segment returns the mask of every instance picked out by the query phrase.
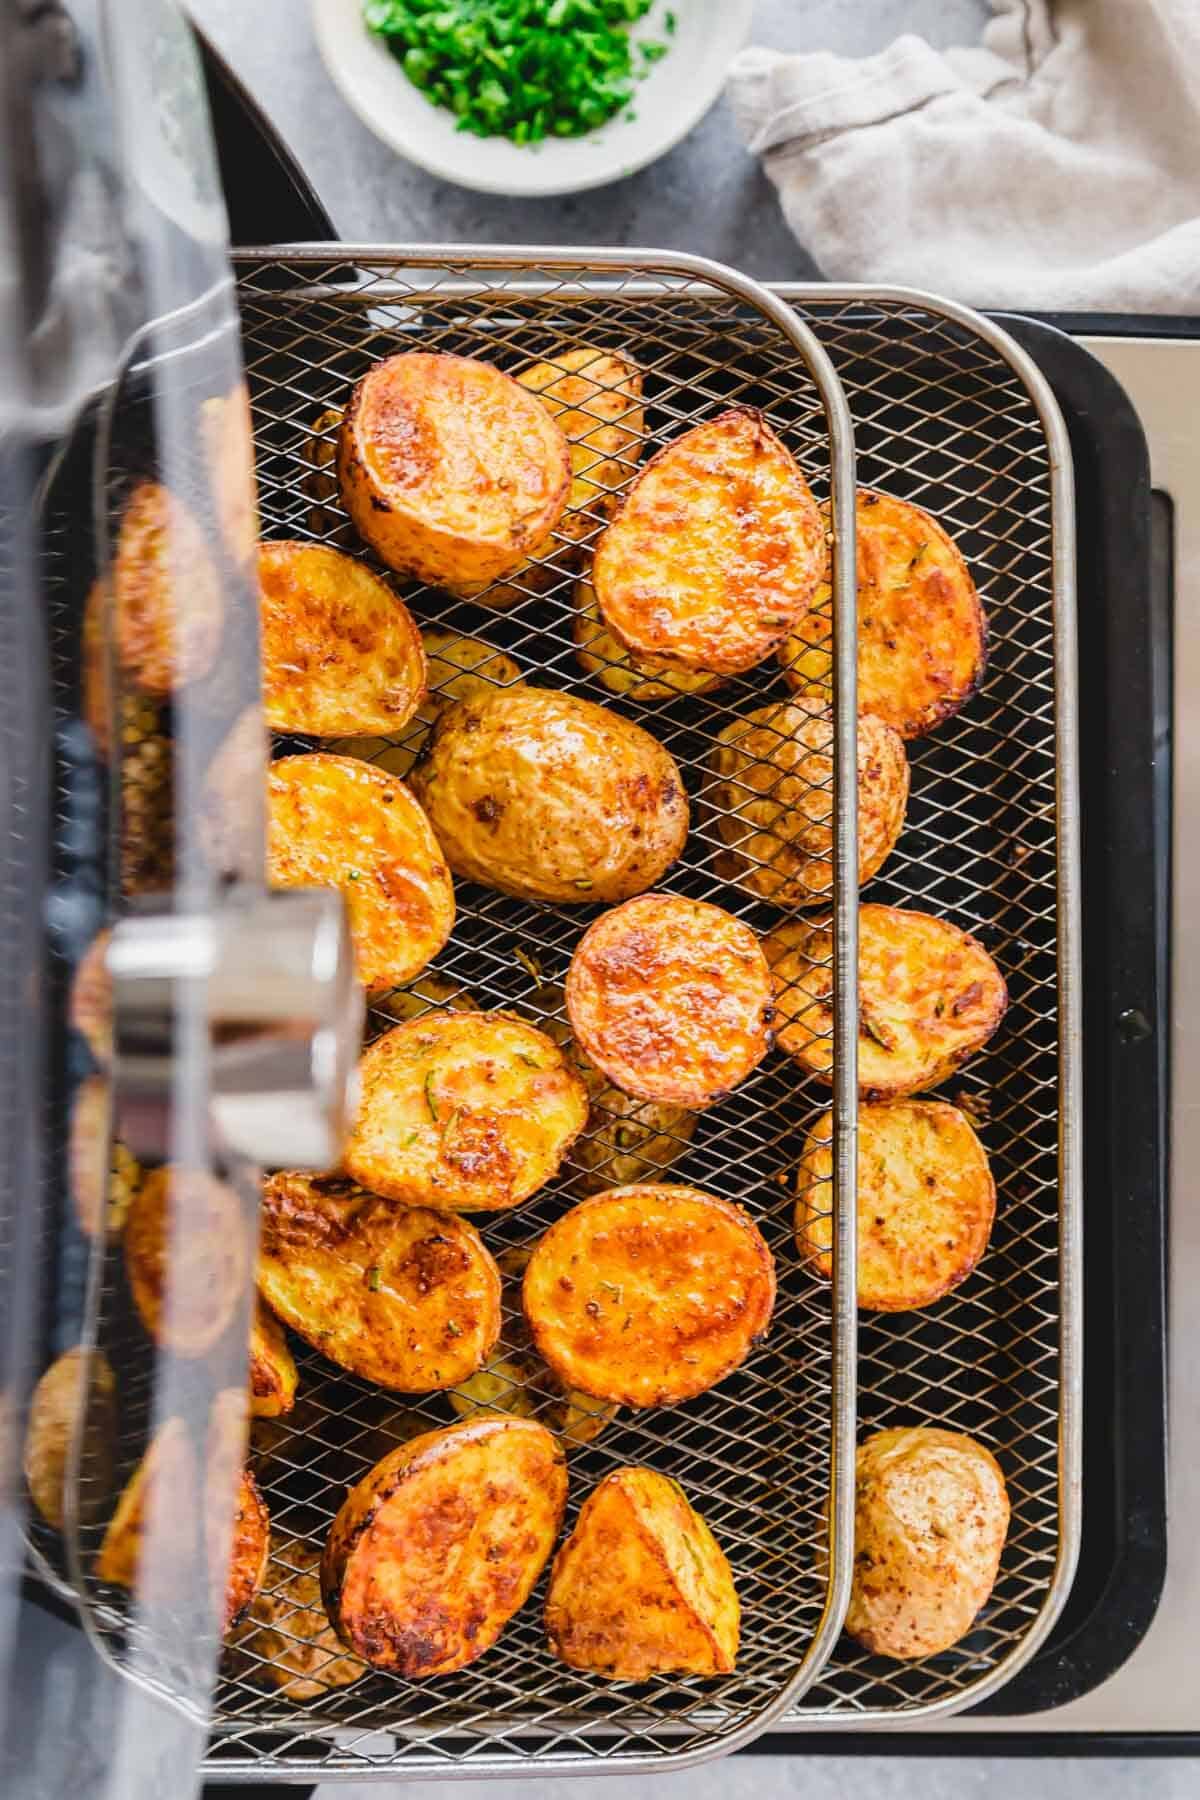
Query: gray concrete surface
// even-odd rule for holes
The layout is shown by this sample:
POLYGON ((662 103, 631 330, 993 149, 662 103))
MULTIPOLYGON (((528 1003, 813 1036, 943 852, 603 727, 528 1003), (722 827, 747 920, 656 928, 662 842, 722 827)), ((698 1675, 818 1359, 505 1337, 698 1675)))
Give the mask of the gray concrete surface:
MULTIPOLYGON (((530 202, 497 200, 454 187, 405 164, 361 127, 325 78, 312 38, 306 0, 191 0, 192 10, 298 154, 344 237, 373 240, 642 244, 707 254, 762 277, 805 278, 820 273, 783 224, 771 188, 741 148, 723 102, 680 146, 656 165, 613 186, 576 197, 530 202)), ((957 1800, 1162 1800, 1199 1800, 1200 1764, 1184 1760, 916 1758, 755 1758, 749 1755, 691 1773, 636 1781, 356 1784, 318 1789, 318 1800, 374 1800, 400 1792, 408 1800, 551 1800, 624 1800, 647 1792, 696 1800, 957 1800)), ((852 56, 881 48, 902 31, 918 32, 940 45, 975 40, 989 11, 987 0, 760 0, 755 13, 754 39, 783 49, 830 48, 852 56)))

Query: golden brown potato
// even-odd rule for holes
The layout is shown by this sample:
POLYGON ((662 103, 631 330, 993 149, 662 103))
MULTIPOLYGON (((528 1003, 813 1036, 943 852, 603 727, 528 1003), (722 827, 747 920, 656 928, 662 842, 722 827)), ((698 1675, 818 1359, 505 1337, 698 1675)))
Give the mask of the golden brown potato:
MULTIPOLYGON (((877 716, 907 739, 922 736, 958 711, 982 685, 987 657, 986 620, 972 577, 956 545, 937 521, 914 504, 860 488, 856 497, 858 656, 858 703, 861 710, 877 716)), ((779 658, 791 686, 831 688, 832 613, 828 564, 810 616, 780 649, 779 658)))
POLYGON ((309 470, 302 479, 301 486, 314 502, 307 515, 307 526, 314 535, 339 544, 353 542, 353 530, 339 502, 336 462, 338 437, 344 416, 343 407, 325 407, 314 417, 304 448, 304 459, 309 470))
POLYGON ((298 1372, 282 1326, 260 1299, 256 1300, 251 1322, 249 1357, 249 1408, 251 1416, 259 1418, 280 1416, 291 1411, 294 1405, 298 1381, 298 1372))
POLYGON ((257 545, 259 524, 255 472, 252 416, 248 391, 244 382, 239 382, 227 395, 214 395, 201 403, 201 436, 215 510, 228 553, 238 564, 247 565, 257 545))
POLYGON ((230 1324, 240 1301, 247 1269, 248 1249, 240 1202, 233 1190, 206 1172, 166 1166, 148 1172, 134 1196, 125 1221, 123 1243, 126 1276, 141 1323, 155 1343, 183 1357, 201 1356, 213 1347, 230 1324), (167 1269, 179 1266, 181 1274, 167 1287, 167 1269), (182 1245, 186 1245, 186 1267, 177 1261, 182 1245))
POLYGON ((523 1282, 523 1305, 538 1351, 561 1379, 599 1398, 641 1408, 673 1404, 708 1390, 741 1364, 769 1323, 775 1297, 775 1274, 770 1250, 748 1214, 728 1200, 684 1186, 643 1184, 591 1196, 555 1222, 534 1248, 523 1282))
POLYGON ((588 1090, 589 1110, 587 1126, 570 1150, 567 1166, 573 1177, 572 1185, 583 1195, 654 1178, 668 1170, 686 1149, 695 1129, 696 1113, 666 1101, 644 1100, 624 1092, 607 1079, 573 1043, 568 1051, 588 1090))
POLYGON ((126 1145, 110 1135, 110 1084, 107 1077, 99 1074, 86 1077, 77 1089, 70 1115, 68 1162, 72 1199, 80 1229, 89 1237, 121 1231, 140 1178, 140 1167, 126 1145))
POLYGON ((688 802, 676 762, 655 738, 622 716, 571 694, 521 687, 460 702, 444 711, 411 781, 456 874, 521 898, 570 903, 620 900, 654 885, 681 853, 688 830, 688 802))
POLYGON ((563 1382, 544 1362, 534 1349, 528 1325, 520 1308, 519 1285, 532 1252, 528 1246, 503 1251, 497 1260, 505 1281, 515 1285, 514 1305, 505 1313, 496 1352, 484 1368, 452 1390, 449 1397, 456 1414, 462 1418, 503 1415, 535 1419, 573 1445, 593 1442, 617 1414, 618 1408, 563 1382))
POLYGON ((583 936, 574 953, 566 981, 567 1009, 575 1037, 584 1054, 619 1088, 636 1097, 696 1109, 713 1106, 751 1073, 771 1047, 772 979, 758 938, 749 927, 714 905, 673 895, 644 895, 600 916, 583 936))
POLYGON ((319 1574, 321 1547, 299 1537, 272 1537, 270 1557, 260 1593, 251 1601, 246 1618, 233 1637, 233 1644, 244 1653, 246 1672, 278 1689, 283 1696, 295 1701, 310 1700, 361 1678, 368 1671, 361 1660, 345 1652, 321 1605, 319 1574))
MULTIPOLYGON (((820 696, 798 695, 791 703, 762 706, 724 728, 709 757, 715 779, 710 798, 718 812, 717 831, 729 850, 717 859, 719 872, 742 888, 782 908, 803 907, 829 898, 833 892, 834 730, 832 711, 820 696)), ((860 715, 857 732, 859 882, 865 882, 877 873, 893 849, 903 827, 909 788, 909 769, 902 739, 891 727, 868 715, 860 715)))
POLYGON ((532 393, 487 363, 457 355, 402 353, 377 363, 355 387, 338 436, 337 471, 342 500, 362 538, 388 566, 452 593, 470 593, 518 570, 557 523, 568 500, 571 472, 568 445, 561 427, 532 393))
POLYGON ((824 531, 816 503, 793 456, 757 412, 738 407, 677 437, 651 459, 631 486, 613 521, 596 544, 591 576, 602 617, 616 638, 637 658, 656 658, 686 669, 732 674, 747 670, 766 658, 806 616, 824 565, 824 531))
MULTIPOLYGON (((865 1099, 899 1098, 941 1083, 991 1038, 1008 1006, 1005 982, 991 957, 975 939, 950 922, 919 912, 867 903, 859 913, 859 1002, 858 1085, 865 1099)), ((822 1080, 832 1081, 832 938, 827 922, 787 921, 770 933, 765 945, 776 986, 779 1046, 822 1080)))
POLYGON ((498 1013, 436 1013, 389 1030, 366 1049, 360 1063, 361 1103, 345 1149, 345 1167, 355 1178, 379 1194, 411 1204, 463 1210, 497 1210, 517 1205, 549 1180, 587 1119, 587 1098, 583 1084, 552 1040, 514 1015, 498 1013))
POLYGON ((267 723, 273 730, 322 737, 400 731, 415 711, 425 687, 424 651, 416 624, 400 597, 362 562, 326 546, 299 541, 263 543, 258 551, 264 706, 267 723))
MULTIPOLYGON (((861 1105, 858 1115, 857 1196, 858 1232, 857 1269, 858 1305, 865 1310, 893 1312, 927 1307, 963 1282, 987 1249, 995 1210, 995 1188, 985 1151, 963 1113, 947 1103, 924 1099, 861 1105)), ((827 1113, 812 1127, 797 1173, 796 1233, 800 1254, 826 1279, 832 1275, 833 1201, 832 1111, 827 1113)))
POLYGON ((112 978, 107 966, 108 949, 111 938, 111 928, 105 927, 93 939, 77 965, 71 985, 69 1008, 70 1024, 84 1039, 95 1061, 104 1069, 110 1064, 112 1053, 112 978))
POLYGON ((648 1468, 626 1467, 611 1471, 585 1500, 574 1529, 555 1556, 544 1617, 551 1649, 564 1663, 618 1680, 639 1682, 655 1674, 717 1675, 734 1669, 739 1641, 740 1608, 728 1562, 707 1525, 692 1508, 678 1483, 648 1468))
POLYGON ((164 1604, 185 1592, 196 1546, 198 1463, 182 1418, 172 1417, 160 1426, 121 1494, 96 1557, 93 1571, 99 1580, 129 1589, 137 1587, 147 1604, 164 1604), (152 1502, 156 1540, 154 1561, 150 1569, 143 1568, 147 1508, 152 1502))
POLYGON ((657 657, 635 658, 604 624, 591 582, 580 578, 574 589, 575 612, 573 630, 577 661, 586 674, 595 675, 609 692, 639 703, 645 703, 707 693, 720 686, 722 677, 707 671, 677 668, 657 657))
POLYGON ((267 1507, 253 1473, 248 1469, 242 1469, 235 1504, 223 1614, 223 1628, 226 1632, 242 1618, 263 1583, 268 1563, 270 1536, 270 1521, 267 1507))
POLYGON ((388 1455, 348 1495, 331 1528, 322 1563, 322 1591, 327 1613, 344 1644, 375 1666, 412 1679, 463 1669, 486 1651, 527 1598, 550 1553, 563 1514, 567 1483, 564 1453, 550 1433, 532 1420, 475 1420, 422 1435, 388 1455))
POLYGON ((482 640, 443 629, 428 629, 421 633, 426 662, 427 688, 412 720, 396 740, 377 737, 345 740, 338 745, 339 753, 363 757, 390 774, 408 777, 418 760, 432 727, 449 704, 500 688, 522 685, 519 666, 511 657, 482 640))
POLYGON ((939 1428, 913 1427, 878 1431, 858 1447, 856 1475, 855 1567, 846 1630, 869 1651, 904 1661, 934 1655, 956 1644, 967 1632, 993 1589, 1008 1528, 1010 1509, 1003 1475, 992 1453, 971 1437, 939 1428))
POLYGON ((210 865, 220 877, 258 884, 261 878, 266 826, 266 780, 270 757, 270 741, 261 707, 256 703, 244 708, 227 732, 210 760, 201 789, 197 835, 210 865))
POLYGON ((359 978, 369 990, 399 985, 417 975, 445 944, 455 920, 453 885, 441 851, 423 812, 401 781, 354 758, 320 753, 282 758, 271 765, 268 782, 268 879, 274 887, 339 887, 346 899, 359 978))
POLYGON ((365 1379, 402 1392, 423 1392, 452 1386, 478 1369, 496 1343, 500 1324, 500 1276, 475 1227, 466 1220, 420 1207, 396 1208, 341 1176, 280 1172, 264 1184, 258 1280, 265 1301, 282 1320, 329 1359, 365 1379))
POLYGON ((82 1411, 87 1408, 88 1434, 83 1449, 83 1463, 109 1462, 115 1428, 115 1382, 110 1366, 101 1352, 90 1356, 78 1346, 60 1355, 43 1373, 32 1395, 25 1441, 23 1469, 30 1496, 40 1516, 52 1527, 61 1531, 64 1519, 65 1487, 70 1446, 82 1411))
POLYGON ((124 506, 117 535, 112 577, 116 655, 119 665, 144 693, 162 697, 207 674, 213 665, 224 627, 224 590, 201 529, 183 501, 157 482, 143 480, 133 488, 124 506))

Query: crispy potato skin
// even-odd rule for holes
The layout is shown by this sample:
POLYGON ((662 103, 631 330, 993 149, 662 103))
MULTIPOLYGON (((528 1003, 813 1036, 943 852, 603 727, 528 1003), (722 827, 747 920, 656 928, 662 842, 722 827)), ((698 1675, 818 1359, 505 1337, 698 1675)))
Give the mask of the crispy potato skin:
POLYGON ((271 763, 268 779, 268 879, 274 887, 340 887, 347 903, 359 977, 367 988, 376 990, 400 984, 418 974, 447 941, 455 919, 453 886, 442 852, 422 810, 400 780, 354 758, 316 753, 283 758, 271 763))
POLYGON ((361 1661, 347 1654, 328 1621, 321 1603, 319 1578, 320 1550, 299 1537, 272 1538, 271 1553, 261 1589, 249 1606, 246 1618, 232 1641, 253 1659, 246 1672, 275 1686, 286 1697, 296 1701, 309 1700, 361 1678, 367 1672, 361 1661))
POLYGON ((634 482, 614 520, 595 546, 592 579, 600 611, 610 631, 637 658, 657 658, 682 668, 729 675, 747 670, 767 657, 806 616, 823 569, 825 536, 816 503, 795 460, 758 413, 735 408, 673 440, 652 458, 634 482))
POLYGON ((130 493, 121 516, 113 564, 112 591, 114 598, 116 653, 120 666, 144 693, 161 697, 207 674, 212 667, 224 627, 224 591, 200 527, 182 500, 157 482, 140 481, 130 493))
MULTIPOLYGON (((920 912, 867 903, 859 914, 859 967, 860 1025, 858 1049, 859 1092, 865 1100, 900 1098, 941 1083, 992 1037, 1007 1007, 1007 986, 993 959, 976 940, 951 922, 920 912)), ((786 921, 769 934, 765 947, 776 985, 779 1046, 824 1081, 832 1080, 832 941, 827 922, 786 921)))
POLYGON ((573 695, 525 687, 478 696, 443 711, 424 757, 413 772, 413 786, 456 874, 521 898, 566 903, 622 900, 653 885, 681 853, 689 826, 688 801, 677 765, 665 748, 642 728, 608 709, 573 695))
POLYGON ((251 1323, 249 1358, 249 1410, 252 1417, 278 1417, 290 1411, 294 1405, 298 1381, 298 1373, 282 1326, 259 1297, 256 1301, 251 1323))
POLYGON ((240 1620, 262 1585, 269 1557, 270 1523, 267 1506, 252 1472, 243 1468, 235 1505, 229 1571, 224 1604, 224 1631, 228 1630, 240 1620))
POLYGON ((748 926, 713 905, 672 895, 652 894, 625 903, 596 919, 575 949, 565 985, 570 1024, 581 1050, 617 1087, 636 1097, 698 1110, 715 1104, 751 1073, 771 1047, 772 979, 758 938, 748 926))
MULTIPOLYGON (((856 497, 857 532, 858 702, 860 709, 884 720, 907 739, 923 736, 961 709, 983 683, 987 658, 986 618, 967 565, 952 539, 935 519, 912 503, 860 488, 856 497)), ((830 692, 832 613, 828 563, 809 618, 782 646, 778 656, 790 684, 801 689, 816 685, 830 692)), ((828 524, 828 505, 821 508, 828 524)))
POLYGON ((706 693, 720 686, 722 677, 706 671, 679 669, 657 657, 635 658, 604 624, 591 582, 580 578, 574 589, 575 610, 573 628, 577 662, 586 674, 594 675, 609 692, 641 704, 706 693))
POLYGON ((564 1453, 549 1432, 531 1420, 476 1420, 424 1434, 388 1455, 349 1494, 331 1528, 322 1563, 322 1591, 327 1613, 343 1643, 371 1664, 412 1679, 447 1673, 467 1666, 491 1646, 526 1599, 550 1553, 563 1514, 567 1483, 564 1453))
POLYGON ((230 1325, 240 1299, 248 1257, 247 1242, 240 1204, 233 1190, 208 1173, 165 1166, 148 1172, 132 1199, 125 1222, 122 1240, 127 1281, 143 1327, 155 1343, 183 1357, 197 1357, 210 1350, 230 1325), (172 1240, 187 1247, 187 1276, 168 1297, 165 1278, 172 1254, 172 1240))
MULTIPOLYGON (((987 1248, 995 1212, 995 1186, 983 1147, 963 1112, 947 1103, 924 1099, 862 1105, 858 1118, 858 1305, 866 1311, 897 1312, 928 1307, 960 1284, 975 1267, 987 1248)), ((799 1252, 822 1277, 831 1277, 833 1196, 832 1115, 830 1111, 812 1127, 797 1173, 796 1233, 799 1252)))
POLYGON ((485 362, 444 354, 404 353, 377 363, 354 389, 339 434, 336 469, 343 502, 364 541, 392 568, 453 593, 470 593, 518 569, 558 522, 568 499, 571 471, 567 442, 560 425, 529 390, 485 362))
POLYGON ((31 1400, 22 1467, 30 1496, 40 1516, 54 1529, 62 1529, 67 1462, 77 1419, 88 1404, 100 1413, 94 1449, 103 1456, 108 1452, 116 1390, 112 1370, 101 1353, 91 1359, 78 1347, 61 1354, 41 1375, 31 1400), (87 1370, 88 1391, 83 1387, 87 1370))
POLYGON ((618 1680, 641 1681, 655 1674, 717 1675, 734 1670, 739 1640, 740 1609, 729 1565, 715 1538, 674 1481, 646 1468, 628 1467, 611 1471, 585 1500, 574 1529, 555 1556, 544 1617, 551 1649, 564 1663, 618 1680))
POLYGON ((400 730, 416 710, 426 685, 425 659, 419 631, 406 606, 383 580, 360 562, 324 545, 290 541, 265 543, 258 550, 264 709, 268 725, 274 730, 322 737, 377 732, 385 735, 400 730))
MULTIPOLYGON (((833 715, 821 696, 799 695, 791 703, 761 707, 725 727, 710 756, 718 830, 730 853, 721 859, 721 871, 744 889, 785 909, 827 901, 833 892, 833 715)), ((865 882, 878 872, 893 849, 903 827, 909 791, 909 768, 902 738, 890 726, 865 713, 858 720, 857 741, 859 881, 865 882)))
POLYGON ((749 1215, 729 1201, 688 1187, 646 1183, 591 1196, 554 1223, 534 1248, 523 1282, 523 1306, 538 1351, 561 1379, 599 1398, 643 1408, 677 1403, 709 1389, 740 1365, 769 1324, 775 1296, 774 1264, 769 1249, 749 1215))
POLYGON ((404 1392, 423 1392, 452 1386, 475 1371, 494 1347, 500 1328, 500 1275, 476 1228, 464 1219, 418 1207, 397 1209, 343 1177, 280 1172, 264 1183, 258 1282, 271 1310, 330 1360, 379 1385, 404 1392))
POLYGON ((112 979, 107 966, 107 956, 112 930, 105 926, 88 946, 77 966, 71 986, 69 1005, 69 1023, 84 1039, 96 1063, 102 1068, 108 1068, 112 1053, 112 979))
POLYGON ((361 1101, 345 1150, 345 1167, 357 1180, 395 1201, 455 1210, 499 1210, 519 1204, 550 1178, 587 1119, 587 1096, 582 1082, 556 1044, 529 1024, 507 1013, 434 1013, 391 1029, 367 1048, 360 1062, 361 1101))
POLYGON ((914 1427, 880 1431, 865 1441, 857 1452, 855 1570, 845 1629, 869 1651, 903 1661, 933 1655, 954 1645, 966 1634, 993 1589, 1008 1528, 1010 1509, 1003 1474, 991 1452, 969 1436, 937 1428, 914 1427))
POLYGON ((94 1569, 96 1578, 131 1590, 137 1585, 149 1604, 163 1604, 181 1591, 191 1564, 196 1526, 198 1473, 197 1460, 182 1418, 169 1418, 160 1426, 121 1494, 97 1554, 94 1569), (159 1546, 152 1572, 140 1572, 147 1508, 152 1495, 159 1546), (173 1557, 168 1546, 173 1544, 177 1554, 173 1557))

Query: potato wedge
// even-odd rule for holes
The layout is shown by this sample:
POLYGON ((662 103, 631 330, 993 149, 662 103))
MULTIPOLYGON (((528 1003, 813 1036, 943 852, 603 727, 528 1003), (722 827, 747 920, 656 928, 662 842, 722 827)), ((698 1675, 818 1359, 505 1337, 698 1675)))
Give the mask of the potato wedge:
POLYGON ((326 738, 356 733, 392 734, 402 729, 415 712, 426 685, 425 659, 420 634, 408 609, 387 583, 361 562, 327 546, 298 541, 263 543, 258 552, 264 712, 271 729, 326 738))
POLYGON ((143 479, 130 492, 121 515, 112 569, 116 657, 122 669, 144 693, 161 698, 210 673, 224 629, 224 589, 199 524, 182 500, 159 483, 143 479))
POLYGON ((108 1068, 112 1055, 112 979, 107 966, 108 947, 111 939, 111 927, 101 930, 88 946, 76 967, 70 989, 69 1018, 72 1028, 82 1036, 96 1063, 102 1068, 108 1068))
MULTIPOLYGON (((1007 993, 1003 977, 992 958, 977 941, 951 922, 920 912, 867 903, 859 913, 859 1091, 864 1099, 900 1098, 941 1083, 993 1036, 1007 1008, 1007 993)), ((769 934, 765 946, 776 987, 778 1045, 826 1083, 832 1081, 832 939, 827 921, 786 921, 769 934)))
POLYGON ((424 1434, 388 1455, 349 1493, 332 1526, 322 1562, 322 1591, 327 1613, 344 1645, 375 1666, 412 1679, 452 1672, 473 1662, 496 1641, 508 1620, 524 1604, 550 1554, 565 1506, 567 1479, 563 1449, 543 1427, 528 1419, 477 1420, 424 1434))
POLYGON ((532 393, 487 363, 454 355, 414 352, 396 355, 376 364, 354 389, 338 436, 337 471, 342 501, 364 541, 392 568, 450 592, 468 594, 517 571, 557 523, 568 501, 571 471, 568 447, 561 427, 532 393))
POLYGON ((581 578, 575 585, 573 634, 577 662, 586 674, 594 675, 609 692, 640 704, 708 693, 721 685, 722 677, 707 671, 677 668, 657 657, 635 658, 604 624, 591 582, 581 578))
MULTIPOLYGON (((948 1103, 926 1100, 903 1100, 859 1107, 857 1204, 858 1222, 858 1305, 865 1311, 897 1312, 929 1306, 960 1284, 975 1267, 987 1249, 995 1211, 995 1187, 985 1151, 963 1112, 948 1103)), ((812 1127, 796 1175, 796 1235, 800 1254, 825 1279, 832 1275, 833 1199, 832 1112, 825 1113, 812 1127)))
POLYGON ((870 1652, 902 1661, 944 1652, 965 1636, 992 1591, 1009 1525, 1010 1508, 1003 1473, 989 1449, 966 1435, 931 1427, 911 1427, 878 1431, 860 1445, 857 1453, 854 1579, 844 1629, 870 1652))
POLYGON ((647 1468, 624 1467, 611 1471, 585 1500, 574 1529, 555 1556, 546 1604, 545 1623, 551 1650, 563 1663, 617 1680, 642 1681, 655 1674, 717 1675, 735 1668, 739 1640, 740 1608, 729 1564, 712 1533, 673 1480, 647 1468))
MULTIPOLYGON (((952 539, 933 517, 912 503, 860 487, 856 496, 858 655, 858 703, 861 710, 882 719, 907 740, 924 735, 961 709, 980 687, 986 671, 987 637, 985 614, 966 563, 952 539)), ((809 616, 779 649, 779 658, 789 684, 800 689, 816 686, 832 692, 832 607, 828 561, 809 616)), ((828 525, 828 505, 821 509, 828 525)))
POLYGON ((263 1582, 269 1553, 270 1523, 267 1507, 252 1471, 246 1466, 249 1418, 246 1393, 239 1389, 227 1389, 216 1396, 211 1411, 205 1445, 203 1534, 205 1554, 214 1596, 220 1598, 223 1630, 227 1631, 241 1618, 263 1582), (230 1526, 227 1511, 232 1491, 234 1515, 230 1526))
POLYGON ((582 1082, 552 1040, 512 1014, 496 1013, 436 1013, 391 1029, 367 1048, 360 1062, 361 1101, 344 1153, 345 1167, 356 1180, 391 1199, 441 1208, 488 1211, 516 1206, 550 1179, 587 1119, 587 1096, 582 1082))
POLYGON ((741 1364, 769 1324, 775 1298, 775 1272, 770 1250, 749 1215, 730 1201, 689 1187, 647 1183, 596 1195, 578 1203, 545 1233, 533 1250, 523 1282, 523 1307, 538 1351, 560 1379, 597 1397, 638 1408, 674 1404, 708 1390, 741 1364))
POLYGON ((281 1172, 264 1183, 258 1282, 271 1310, 326 1357, 365 1379, 402 1392, 423 1392, 452 1386, 474 1372, 491 1352, 500 1328, 500 1278, 494 1262, 474 1227, 464 1219, 418 1207, 397 1208, 340 1176, 281 1172))
POLYGON ((258 1297, 251 1319, 249 1358, 249 1409, 252 1417, 263 1418, 278 1417, 291 1411, 295 1401, 298 1379, 298 1372, 282 1326, 258 1297))
POLYGON ((268 780, 268 879, 274 887, 339 887, 346 898, 359 978, 371 990, 399 985, 417 975, 446 942, 454 922, 454 888, 442 852, 423 812, 402 782, 357 759, 320 753, 282 758, 271 764, 268 780))
POLYGON ((653 886, 682 852, 688 829, 688 800, 676 762, 656 739, 621 715, 573 695, 519 686, 458 703, 443 712, 411 783, 456 874, 521 898, 579 904, 623 899, 653 886))
POLYGON ((90 1356, 78 1346, 61 1354, 42 1374, 32 1396, 24 1446, 23 1471, 30 1496, 43 1521, 60 1531, 64 1521, 65 1484, 71 1444, 81 1412, 87 1409, 86 1436, 83 1447, 83 1464, 91 1485, 102 1486, 99 1469, 108 1469, 115 1435, 116 1384, 112 1371, 102 1352, 90 1356))
POLYGON ((702 1110, 718 1102, 754 1070, 770 1048, 773 1010, 770 972, 757 936, 748 926, 714 905, 673 895, 647 894, 600 915, 576 946, 566 981, 567 1008, 574 1036, 583 1053, 618 1087, 637 1098, 702 1110))
POLYGON ((212 395, 200 404, 200 434, 215 511, 228 554, 238 564, 247 566, 257 546, 259 530, 252 415, 248 390, 243 380, 225 395, 212 395))
POLYGON ((245 1654, 236 1667, 268 1684, 292 1701, 310 1700, 358 1680, 368 1672, 363 1662, 345 1651, 326 1616, 320 1597, 320 1545, 295 1536, 274 1537, 261 1591, 251 1601, 244 1621, 235 1632, 232 1645, 245 1654))
POLYGON ((106 1076, 97 1074, 86 1077, 77 1088, 70 1114, 68 1157, 71 1194, 79 1227, 89 1239, 102 1234, 120 1233, 141 1176, 140 1166, 125 1144, 110 1135, 110 1083, 106 1076))
POLYGON ((645 465, 595 549, 591 576, 600 610, 608 629, 636 658, 656 658, 682 668, 729 675, 742 672, 762 661, 801 624, 815 595, 825 561, 824 531, 817 505, 793 456, 757 412, 732 409, 672 440, 645 465))
POLYGON ((136 1587, 149 1605, 165 1605, 185 1591, 194 1558, 199 1470, 186 1426, 181 1418, 169 1418, 159 1427, 120 1496, 96 1557, 93 1574, 100 1580, 131 1590, 136 1587), (150 1568, 144 1567, 144 1541, 150 1512, 155 1528, 155 1559, 150 1568))
POLYGON ((241 1299, 249 1254, 241 1204, 234 1191, 209 1173, 166 1166, 149 1171, 132 1199, 123 1230, 125 1272, 136 1309, 147 1334, 155 1343, 183 1357, 199 1357, 211 1349, 230 1325, 241 1299), (168 1287, 167 1271, 174 1260, 181 1273, 168 1287), (179 1249, 186 1243, 186 1267, 177 1263, 179 1249))
MULTIPOLYGON (((833 891, 834 782, 833 767, 834 728, 832 710, 820 696, 800 694, 791 703, 761 706, 723 729, 708 759, 715 778, 710 792, 719 837, 730 848, 717 859, 718 872, 747 891, 784 909, 828 901, 833 891)), ((857 730, 858 813, 858 880, 863 884, 881 869, 903 829, 909 790, 909 769, 902 738, 891 727, 868 715, 860 715, 857 730)))

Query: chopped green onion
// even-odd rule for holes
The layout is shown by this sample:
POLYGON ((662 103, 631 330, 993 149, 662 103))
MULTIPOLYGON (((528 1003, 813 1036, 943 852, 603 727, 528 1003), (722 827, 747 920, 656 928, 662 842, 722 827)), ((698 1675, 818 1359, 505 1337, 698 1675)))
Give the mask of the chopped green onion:
POLYGON ((370 1266, 366 1272, 366 1285, 370 1291, 378 1291, 381 1284, 381 1272, 379 1266, 370 1266))
POLYGON ((436 1123, 439 1117, 437 1105, 433 1092, 434 1072, 430 1071, 426 1076, 424 1084, 424 1090, 427 1107, 432 1120, 436 1123))

